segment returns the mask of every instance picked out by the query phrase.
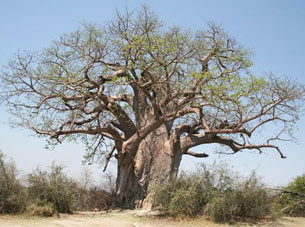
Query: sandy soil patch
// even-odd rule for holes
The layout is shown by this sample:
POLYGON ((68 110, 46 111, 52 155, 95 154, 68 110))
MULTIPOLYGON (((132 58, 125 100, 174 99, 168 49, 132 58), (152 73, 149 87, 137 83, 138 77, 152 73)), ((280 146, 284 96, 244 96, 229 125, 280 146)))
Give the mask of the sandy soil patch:
POLYGON ((160 218, 152 215, 146 211, 113 211, 109 213, 101 212, 81 212, 70 215, 62 214, 59 218, 55 217, 47 218, 29 217, 21 215, 0 215, 0 226, 3 227, 83 227, 126 227, 152 227, 156 226, 167 227, 206 227, 213 226, 217 227, 234 226, 289 226, 301 226, 299 227, 305 226, 305 218, 296 218, 286 217, 276 222, 272 222, 268 221, 254 224, 240 223, 232 225, 226 224, 216 224, 202 218, 193 220, 181 220, 181 221, 170 219, 160 218))

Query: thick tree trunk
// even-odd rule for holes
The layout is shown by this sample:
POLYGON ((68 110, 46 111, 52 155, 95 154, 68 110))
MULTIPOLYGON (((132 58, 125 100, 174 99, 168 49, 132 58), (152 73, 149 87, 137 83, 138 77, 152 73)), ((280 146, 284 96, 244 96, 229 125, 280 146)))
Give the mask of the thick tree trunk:
MULTIPOLYGON (((172 135, 170 136, 165 126, 162 126, 150 134, 142 141, 136 152, 134 152, 134 156, 125 157, 118 160, 117 191, 117 205, 124 209, 138 208, 143 206, 143 202, 154 185, 167 181, 172 178, 175 178, 178 172, 182 154, 181 153, 180 144, 179 140, 172 135)), ((146 205, 150 203, 147 201, 146 205)))

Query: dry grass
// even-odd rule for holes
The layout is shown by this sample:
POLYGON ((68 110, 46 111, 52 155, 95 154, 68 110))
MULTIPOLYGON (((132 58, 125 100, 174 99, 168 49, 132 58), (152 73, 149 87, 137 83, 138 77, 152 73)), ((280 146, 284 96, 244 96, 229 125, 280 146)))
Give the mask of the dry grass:
MULTIPOLYGON (((61 215, 60 218, 54 217, 47 218, 31 217, 20 215, 0 215, 0 226, 3 227, 54 227, 74 227, 89 226, 95 227, 99 226, 104 227, 152 227, 156 226, 169 227, 207 227, 211 226, 220 227, 232 226, 227 224, 216 224, 202 218, 193 220, 176 220, 147 216, 144 211, 112 211, 111 213, 97 212, 82 212, 71 215, 61 215)), ((235 226, 305 226, 305 218, 295 218, 287 217, 278 222, 263 222, 255 224, 240 223, 232 225, 235 226)))

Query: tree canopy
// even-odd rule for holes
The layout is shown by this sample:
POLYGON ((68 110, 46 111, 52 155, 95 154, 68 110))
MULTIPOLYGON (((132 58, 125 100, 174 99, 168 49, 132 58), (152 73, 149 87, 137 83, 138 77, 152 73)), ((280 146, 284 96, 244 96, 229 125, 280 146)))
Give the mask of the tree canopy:
POLYGON ((119 155, 127 143, 137 147, 145 137, 163 125, 167 127, 167 133, 179 139, 182 153, 198 157, 207 157, 206 153, 194 153, 190 148, 203 144, 221 144, 234 153, 244 150, 257 150, 261 152, 267 149, 275 149, 281 157, 285 158, 275 141, 288 139, 297 119, 304 97, 304 85, 290 79, 279 77, 271 73, 262 77, 254 75, 251 71, 251 52, 242 46, 221 27, 210 22, 205 30, 195 32, 175 26, 167 26, 150 10, 145 7, 137 12, 117 13, 115 19, 103 26, 85 23, 77 31, 63 35, 48 47, 40 51, 30 52, 18 52, 9 62, 1 74, 1 99, 17 119, 15 124, 32 129, 38 134, 48 137, 57 143, 66 140, 82 139, 88 147, 88 158, 102 157, 108 149, 111 153, 106 158, 110 159, 115 149, 119 155), (258 139, 255 135, 261 128, 273 122, 276 123, 275 133, 267 138, 258 139))

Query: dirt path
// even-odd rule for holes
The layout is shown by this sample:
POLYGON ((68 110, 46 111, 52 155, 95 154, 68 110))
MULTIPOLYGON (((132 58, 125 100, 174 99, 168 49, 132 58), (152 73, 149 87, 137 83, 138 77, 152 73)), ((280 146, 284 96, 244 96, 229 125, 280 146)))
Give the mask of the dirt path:
POLYGON ((169 219, 147 216, 146 211, 126 211, 122 212, 114 211, 110 213, 86 212, 77 213, 72 215, 63 215, 59 218, 54 217, 50 218, 42 218, 11 215, 0 215, 0 226, 3 227, 98 227, 153 227, 157 226, 166 227, 206 227, 213 226, 217 227, 234 226, 277 226, 296 226, 305 227, 305 218, 284 218, 278 222, 266 222, 258 224, 253 224, 249 225, 241 223, 236 225, 220 224, 216 224, 206 220, 204 218, 188 221, 176 221, 169 219))

